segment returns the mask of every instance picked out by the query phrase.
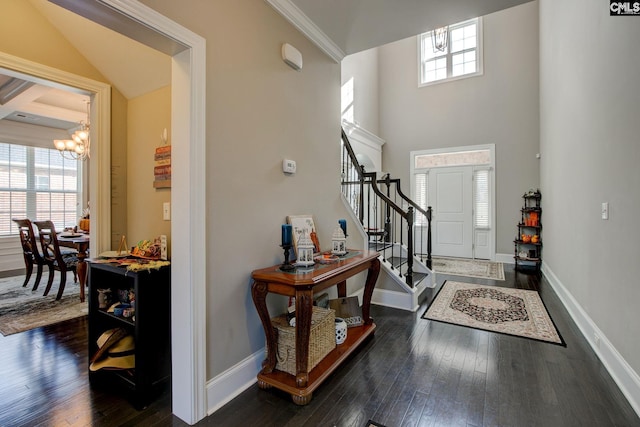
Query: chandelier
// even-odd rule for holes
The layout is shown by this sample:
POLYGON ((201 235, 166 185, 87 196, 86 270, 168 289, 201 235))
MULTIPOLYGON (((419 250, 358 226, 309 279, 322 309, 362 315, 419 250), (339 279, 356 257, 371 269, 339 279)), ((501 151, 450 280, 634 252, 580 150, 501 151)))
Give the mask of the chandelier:
POLYGON ((87 121, 80 121, 79 126, 72 135, 70 139, 60 140, 54 140, 54 146, 59 151, 63 158, 71 160, 84 160, 90 158, 90 134, 89 111, 90 104, 87 100, 87 121))
POLYGON ((448 26, 437 28, 433 30, 432 35, 433 49, 434 53, 441 52, 445 52, 447 48, 448 34, 448 26))

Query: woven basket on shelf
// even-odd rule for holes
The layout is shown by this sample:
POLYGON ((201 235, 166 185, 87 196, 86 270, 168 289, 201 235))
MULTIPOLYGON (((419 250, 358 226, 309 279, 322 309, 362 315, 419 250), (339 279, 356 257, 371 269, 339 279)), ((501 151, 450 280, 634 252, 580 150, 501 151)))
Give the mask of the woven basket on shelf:
MULTIPOLYGON (((335 311, 314 306, 312 314, 312 323, 310 331, 308 358, 308 371, 310 371, 330 352, 336 347, 335 330, 335 311)), ((290 326, 287 321, 286 315, 271 318, 274 327, 277 331, 277 336, 276 369, 296 376, 295 327, 290 326)))

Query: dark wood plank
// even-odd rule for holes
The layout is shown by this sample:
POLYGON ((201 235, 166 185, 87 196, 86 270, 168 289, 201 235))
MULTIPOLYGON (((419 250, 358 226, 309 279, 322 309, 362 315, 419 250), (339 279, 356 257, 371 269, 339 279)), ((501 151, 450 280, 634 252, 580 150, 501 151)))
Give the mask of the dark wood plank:
MULTIPOLYGON (((546 281, 537 276, 514 272, 506 265, 506 281, 497 281, 439 276, 437 289, 427 291, 417 314, 373 305, 372 314, 377 326, 374 336, 366 342, 316 390, 309 405, 301 407, 293 404, 289 395, 274 389, 262 390, 253 385, 215 413, 200 422, 196 426, 349 426, 362 427, 370 418, 389 427, 442 425, 471 427, 490 426, 623 426, 640 425, 640 420, 595 355, 546 281), (492 285, 538 290, 560 332, 567 343, 565 347, 420 319, 445 279, 492 285)), ((92 386, 87 376, 87 324, 84 318, 0 338, 0 426, 32 425, 181 426, 187 425, 171 414, 171 397, 168 389, 144 410, 137 410, 116 391, 92 386)))

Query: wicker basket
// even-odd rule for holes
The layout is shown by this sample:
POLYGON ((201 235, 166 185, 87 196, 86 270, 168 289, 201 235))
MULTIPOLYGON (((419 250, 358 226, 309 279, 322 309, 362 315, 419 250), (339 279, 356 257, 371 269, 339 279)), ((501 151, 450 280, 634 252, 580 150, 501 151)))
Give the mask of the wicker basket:
MULTIPOLYGON (((335 311, 314 306, 312 314, 312 323, 310 331, 308 359, 308 371, 310 371, 330 352, 336 347, 335 328, 335 311)), ((276 369, 296 376, 295 327, 290 326, 287 321, 285 314, 271 319, 273 325, 277 330, 277 336, 276 369)))

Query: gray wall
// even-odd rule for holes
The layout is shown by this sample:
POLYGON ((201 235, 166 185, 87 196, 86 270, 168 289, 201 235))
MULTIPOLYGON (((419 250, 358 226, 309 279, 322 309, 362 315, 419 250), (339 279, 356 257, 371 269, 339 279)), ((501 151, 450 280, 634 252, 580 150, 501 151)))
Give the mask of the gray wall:
POLYGON ((517 234, 516 225, 520 217, 521 195, 530 188, 539 186, 539 163, 535 156, 539 152, 538 53, 538 2, 532 2, 486 16, 483 21, 484 33, 484 75, 420 88, 418 82, 417 36, 379 47, 379 67, 380 137, 387 141, 383 150, 383 169, 402 180, 404 189, 409 192, 409 152, 416 150, 492 143, 496 145, 496 183, 497 253, 513 254, 513 238, 517 234))
POLYGON ((608 9, 600 0, 567 0, 562 2, 542 0, 540 6, 540 71, 540 91, 541 179, 544 213, 544 262, 625 360, 636 372, 640 372, 640 317, 637 303, 640 299, 638 251, 638 214, 640 210, 640 169, 638 165, 640 154, 638 110, 640 106, 640 52, 637 45, 640 40, 640 17, 610 17, 608 9), (601 202, 609 202, 610 216, 606 222, 600 218, 601 202))
MULTIPOLYGON (((264 347, 264 333, 250 296, 252 270, 283 262, 283 253, 280 244, 280 227, 288 214, 314 214, 321 246, 327 250, 330 246, 332 233, 339 218, 349 218, 340 198, 340 153, 339 146, 340 124, 340 66, 325 55, 265 2, 260 0, 221 0, 213 2, 192 2, 191 8, 172 0, 144 0, 146 4, 205 38, 207 43, 206 120, 207 165, 206 234, 208 243, 207 314, 207 377, 212 378, 264 347), (281 59, 281 45, 286 42, 292 44, 302 53, 304 66, 300 73, 291 69, 281 59), (297 174, 285 177, 281 162, 285 158, 297 161, 297 174)), ((283 313, 287 298, 274 296, 267 301, 283 313)))

